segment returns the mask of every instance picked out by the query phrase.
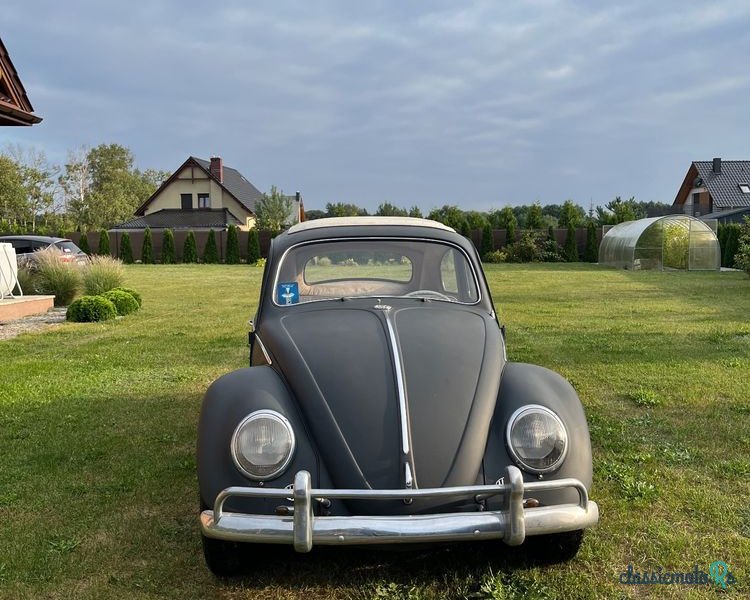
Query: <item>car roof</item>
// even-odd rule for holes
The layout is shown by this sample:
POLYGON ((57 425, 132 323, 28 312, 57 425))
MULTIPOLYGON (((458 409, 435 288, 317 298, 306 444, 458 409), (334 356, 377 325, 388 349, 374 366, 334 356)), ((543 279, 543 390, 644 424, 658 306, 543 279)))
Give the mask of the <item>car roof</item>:
POLYGON ((292 234, 315 229, 330 227, 375 226, 397 226, 424 227, 453 232, 456 233, 454 229, 434 220, 410 217, 378 216, 363 216, 361 217, 333 217, 317 219, 300 223, 293 226, 288 229, 287 233, 292 234))
POLYGON ((68 238, 53 237, 47 236, 25 235, 13 235, 9 236, 0 236, 0 240, 20 240, 41 242, 54 243, 61 241, 72 241, 68 238))

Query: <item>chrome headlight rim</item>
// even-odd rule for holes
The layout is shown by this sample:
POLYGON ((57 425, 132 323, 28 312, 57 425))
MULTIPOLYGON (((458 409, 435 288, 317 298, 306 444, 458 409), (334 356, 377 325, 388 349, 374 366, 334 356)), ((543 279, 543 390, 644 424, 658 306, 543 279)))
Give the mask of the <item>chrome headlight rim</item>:
POLYGON ((292 460, 296 449, 296 438, 290 422, 285 416, 275 410, 267 409, 262 409, 253 412, 248 415, 238 424, 233 433, 230 444, 231 455, 236 468, 246 477, 255 481, 265 481, 276 478, 285 472, 292 460), (238 457, 237 453, 238 437, 243 428, 253 421, 262 418, 269 418, 276 421, 284 426, 290 438, 290 449, 286 458, 283 462, 274 472, 264 475, 259 475, 251 473, 243 466, 238 457))
POLYGON ((513 412, 508 421, 506 429, 506 445, 512 459, 519 468, 532 474, 541 475, 549 473, 558 470, 563 463, 567 455, 569 446, 569 437, 567 429, 562 419, 551 409, 545 406, 537 404, 530 404, 522 406, 513 412), (511 439, 513 427, 518 419, 531 412, 543 413, 550 417, 558 423, 561 428, 564 435, 564 447, 562 453, 554 463, 546 467, 542 468, 534 467, 527 464, 522 457, 519 456, 514 447, 511 439))

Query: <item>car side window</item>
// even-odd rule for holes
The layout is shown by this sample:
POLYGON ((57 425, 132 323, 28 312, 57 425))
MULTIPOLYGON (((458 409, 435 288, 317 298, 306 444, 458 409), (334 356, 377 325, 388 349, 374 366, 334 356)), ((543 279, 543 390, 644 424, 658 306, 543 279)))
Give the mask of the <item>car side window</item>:
POLYGON ((25 254, 33 252, 32 245, 30 241, 22 240, 15 240, 10 242, 14 248, 17 254, 25 254))
POLYGON ((49 244, 44 242, 34 242, 33 241, 32 246, 33 251, 36 251, 43 250, 49 247, 49 244))
POLYGON ((441 273, 441 282, 444 291, 455 293, 458 293, 458 281, 456 271, 456 249, 449 249, 444 255, 441 261, 440 269, 441 273))

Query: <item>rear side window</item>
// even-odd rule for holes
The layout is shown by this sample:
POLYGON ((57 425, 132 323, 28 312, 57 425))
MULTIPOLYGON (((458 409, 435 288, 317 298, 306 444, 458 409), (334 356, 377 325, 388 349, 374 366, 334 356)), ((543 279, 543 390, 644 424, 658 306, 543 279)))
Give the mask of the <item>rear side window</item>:
POLYGON ((17 254, 25 254, 33 252, 32 242, 25 240, 11 240, 10 243, 14 248, 17 254))
POLYGON ((62 241, 54 243, 56 244, 54 245, 65 253, 77 254, 82 252, 73 242, 69 241, 62 241))

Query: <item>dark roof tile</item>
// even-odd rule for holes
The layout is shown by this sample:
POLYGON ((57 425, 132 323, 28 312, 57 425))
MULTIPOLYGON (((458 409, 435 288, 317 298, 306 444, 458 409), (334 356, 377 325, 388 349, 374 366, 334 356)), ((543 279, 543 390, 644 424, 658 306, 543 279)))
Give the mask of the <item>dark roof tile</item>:
POLYGON ((224 229, 231 225, 239 225, 243 224, 225 208, 223 209, 201 209, 197 210, 165 209, 139 217, 118 225, 113 228, 118 230, 141 229, 148 227, 155 229, 224 229))
POLYGON ((750 183, 750 161, 729 161, 721 160, 721 173, 713 173, 713 161, 693 161, 711 196, 714 208, 746 207, 750 206, 750 194, 745 194, 740 190, 739 185, 750 183))

